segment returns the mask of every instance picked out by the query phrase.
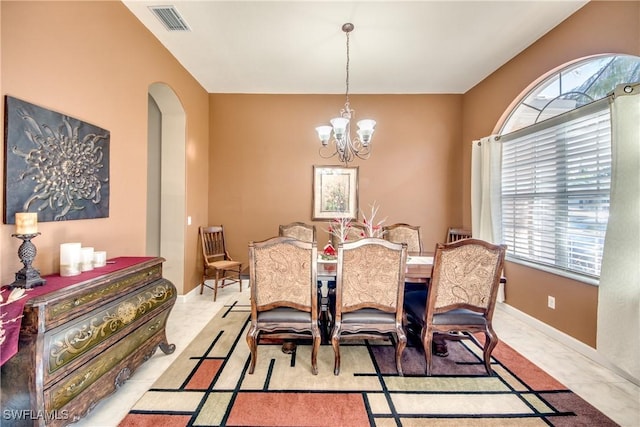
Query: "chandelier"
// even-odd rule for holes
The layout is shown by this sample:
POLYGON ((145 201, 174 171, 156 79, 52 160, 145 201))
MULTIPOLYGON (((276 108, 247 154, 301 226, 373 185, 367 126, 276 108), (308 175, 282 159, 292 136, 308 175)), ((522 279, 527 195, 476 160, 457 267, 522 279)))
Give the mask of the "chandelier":
POLYGON ((346 101, 344 107, 340 112, 340 116, 330 120, 331 126, 327 125, 317 127, 316 130, 322 145, 319 151, 321 157, 326 158, 330 158, 337 155, 339 160, 346 165, 357 157, 361 159, 368 159, 370 155, 370 145, 376 122, 370 119, 364 119, 357 122, 358 129, 357 136, 352 139, 350 131, 351 120, 355 118, 355 110, 351 109, 349 101, 349 36, 354 27, 353 23, 346 23, 342 26, 342 30, 346 35, 346 101), (328 144, 332 142, 333 148, 328 144))

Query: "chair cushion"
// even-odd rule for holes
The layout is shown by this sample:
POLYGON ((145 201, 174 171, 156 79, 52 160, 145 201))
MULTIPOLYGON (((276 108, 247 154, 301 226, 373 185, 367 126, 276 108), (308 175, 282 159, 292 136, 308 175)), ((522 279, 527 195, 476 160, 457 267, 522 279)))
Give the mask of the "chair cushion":
POLYGON ((433 318, 433 324, 438 325, 460 324, 461 325, 486 325, 486 320, 482 314, 466 309, 456 309, 443 313, 435 314, 433 318))
POLYGON ((298 310, 286 307, 281 307, 270 310, 261 312, 258 313, 258 321, 261 322, 290 323, 304 323, 306 322, 311 323, 311 313, 298 310))
POLYGON ((220 261, 212 262, 208 263, 208 266, 213 268, 220 269, 227 269, 237 267, 241 265, 241 263, 237 261, 222 260, 220 261))
POLYGON ((358 310, 342 314, 342 323, 347 324, 358 324, 395 323, 395 313, 388 313, 380 310, 368 308, 358 310))

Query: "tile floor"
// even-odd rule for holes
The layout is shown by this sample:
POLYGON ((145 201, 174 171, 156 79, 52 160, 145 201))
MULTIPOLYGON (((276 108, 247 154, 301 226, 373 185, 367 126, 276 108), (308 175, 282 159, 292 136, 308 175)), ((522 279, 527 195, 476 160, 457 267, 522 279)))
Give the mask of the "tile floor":
MULTIPOLYGON (((511 310, 499 306, 494 315, 494 326, 500 338, 553 376, 622 426, 629 427, 640 427, 640 387, 614 373, 548 335, 533 327, 511 310)), ((178 299, 170 315, 167 327, 167 335, 170 342, 176 344, 176 351, 171 355, 166 355, 158 350, 151 359, 141 366, 134 374, 116 393, 100 402, 87 417, 72 426, 77 427, 115 427, 123 419, 134 404, 154 382, 171 364, 185 347, 237 291, 237 287, 231 286, 219 291, 217 302, 213 302, 212 291, 206 288, 203 295, 199 295, 197 291, 178 299)), ((248 292, 244 285, 243 291, 248 292)))

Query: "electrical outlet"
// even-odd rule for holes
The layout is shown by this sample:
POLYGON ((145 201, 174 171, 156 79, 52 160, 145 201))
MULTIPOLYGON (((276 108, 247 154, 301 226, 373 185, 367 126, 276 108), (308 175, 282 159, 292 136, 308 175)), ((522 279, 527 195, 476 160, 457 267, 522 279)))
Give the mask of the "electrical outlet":
POLYGON ((551 296, 548 296, 548 307, 552 309, 555 309, 555 297, 551 296))

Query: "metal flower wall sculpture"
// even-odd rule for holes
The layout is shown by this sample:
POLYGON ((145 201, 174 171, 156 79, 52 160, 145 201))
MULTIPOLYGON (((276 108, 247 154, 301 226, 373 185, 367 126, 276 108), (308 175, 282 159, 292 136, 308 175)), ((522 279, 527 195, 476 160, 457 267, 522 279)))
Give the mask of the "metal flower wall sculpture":
POLYGON ((109 207, 109 131, 7 96, 7 115, 8 129, 6 147, 6 192, 5 223, 13 223, 15 212, 38 212, 39 221, 52 221, 108 217, 109 207))

